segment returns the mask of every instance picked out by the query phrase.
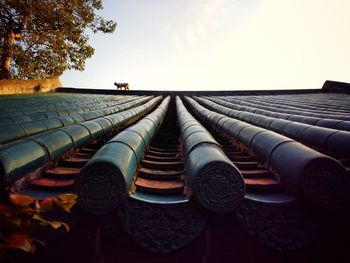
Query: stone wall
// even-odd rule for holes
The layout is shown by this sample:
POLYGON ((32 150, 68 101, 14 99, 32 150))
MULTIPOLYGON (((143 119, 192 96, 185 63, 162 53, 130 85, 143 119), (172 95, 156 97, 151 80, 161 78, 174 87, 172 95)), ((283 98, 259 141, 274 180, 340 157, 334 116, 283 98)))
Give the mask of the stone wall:
POLYGON ((40 80, 0 80, 0 95, 16 94, 35 93, 53 92, 58 88, 62 86, 62 85, 59 79, 44 79, 40 80))

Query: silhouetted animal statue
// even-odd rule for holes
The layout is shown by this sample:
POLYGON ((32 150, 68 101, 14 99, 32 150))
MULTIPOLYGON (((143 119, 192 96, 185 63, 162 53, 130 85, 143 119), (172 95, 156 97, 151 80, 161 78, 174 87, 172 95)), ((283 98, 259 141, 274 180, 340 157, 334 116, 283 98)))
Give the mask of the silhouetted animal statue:
POLYGON ((122 89, 126 90, 129 90, 129 84, 127 83, 119 83, 115 82, 114 84, 117 88, 117 90, 124 90, 122 89))

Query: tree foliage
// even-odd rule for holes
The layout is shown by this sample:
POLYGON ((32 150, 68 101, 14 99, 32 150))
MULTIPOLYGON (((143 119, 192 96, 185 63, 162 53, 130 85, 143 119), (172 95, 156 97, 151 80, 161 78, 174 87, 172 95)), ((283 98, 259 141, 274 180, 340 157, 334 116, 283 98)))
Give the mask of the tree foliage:
POLYGON ((34 253, 38 244, 46 245, 43 241, 37 239, 38 234, 48 228, 52 228, 57 229, 62 228, 69 232, 69 226, 66 222, 46 219, 50 212, 60 209, 70 214, 72 208, 76 203, 77 195, 73 194, 61 194, 56 197, 53 197, 41 200, 29 196, 14 194, 10 194, 7 202, 0 203, 0 262, 11 262, 7 259, 11 258, 12 252, 20 250, 28 252, 34 253))
POLYGON ((43 78, 52 78, 59 77, 66 69, 84 70, 85 64, 85 60, 93 55, 94 51, 93 47, 88 43, 89 38, 86 32, 89 28, 94 33, 100 32, 107 33, 113 33, 117 24, 110 20, 106 20, 96 14, 96 11, 102 9, 102 0, 1 0, 0 3, 0 79, 16 78, 20 79, 43 78))

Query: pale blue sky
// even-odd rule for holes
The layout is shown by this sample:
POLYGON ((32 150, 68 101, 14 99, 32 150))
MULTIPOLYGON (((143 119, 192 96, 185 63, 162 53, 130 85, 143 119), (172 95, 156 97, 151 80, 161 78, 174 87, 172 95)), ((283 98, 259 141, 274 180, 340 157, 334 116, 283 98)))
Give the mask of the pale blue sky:
POLYGON ((95 55, 86 62, 85 72, 73 71, 67 72, 60 78, 64 87, 78 87, 113 88, 113 82, 129 82, 131 89, 179 90, 276 89, 290 88, 320 88, 326 79, 350 82, 350 0, 104 0, 104 9, 100 14, 106 18, 115 20, 118 24, 115 34, 92 34, 90 42, 95 49, 95 55))

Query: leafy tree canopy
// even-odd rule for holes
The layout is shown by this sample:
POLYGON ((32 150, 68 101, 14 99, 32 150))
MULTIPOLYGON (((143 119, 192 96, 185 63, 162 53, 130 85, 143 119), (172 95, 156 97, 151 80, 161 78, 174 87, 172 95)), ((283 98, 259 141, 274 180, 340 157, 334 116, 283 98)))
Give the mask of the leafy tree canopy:
POLYGON ((95 33, 99 32, 108 33, 113 33, 116 27, 116 23, 110 20, 106 20, 95 13, 102 8, 102 0, 0 0, 0 79, 4 79, 15 78, 20 79, 43 78, 55 78, 60 76, 67 69, 84 70, 85 64, 85 60, 93 55, 94 49, 88 43, 89 38, 85 31, 88 29, 95 33))

